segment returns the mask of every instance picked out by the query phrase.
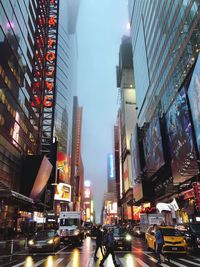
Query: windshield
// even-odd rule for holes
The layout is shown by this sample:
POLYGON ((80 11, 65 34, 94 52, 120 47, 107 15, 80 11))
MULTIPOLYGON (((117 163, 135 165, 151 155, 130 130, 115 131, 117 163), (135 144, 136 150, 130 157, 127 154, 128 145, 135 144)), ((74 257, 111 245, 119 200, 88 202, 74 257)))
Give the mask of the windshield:
POLYGON ((196 233, 199 233, 200 235, 200 224, 191 224, 191 230, 196 233))
POLYGON ((45 238, 43 239, 47 238, 51 238, 54 237, 55 233, 55 231, 40 231, 42 232, 37 232, 36 234, 36 238, 45 238))
POLYGON ((78 226, 79 221, 80 220, 71 218, 69 219, 61 219, 60 222, 60 226, 78 226))
POLYGON ((120 228, 114 228, 113 233, 114 236, 121 236, 126 234, 124 233, 126 233, 124 229, 120 228))
POLYGON ((181 236, 181 233, 175 229, 171 228, 163 228, 165 229, 161 229, 163 236, 181 236))

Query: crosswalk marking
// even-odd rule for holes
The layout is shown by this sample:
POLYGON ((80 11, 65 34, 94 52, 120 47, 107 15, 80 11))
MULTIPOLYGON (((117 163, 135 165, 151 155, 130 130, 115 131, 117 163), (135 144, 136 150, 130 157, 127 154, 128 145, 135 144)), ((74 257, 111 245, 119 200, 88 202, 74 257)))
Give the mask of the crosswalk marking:
MULTIPOLYGON (((122 263, 122 266, 125 266, 123 267, 127 266, 126 262, 124 258, 120 258, 120 260, 118 257, 118 261, 120 262, 121 265, 122 263)), ((129 267, 132 267, 134 266, 134 264, 131 266, 129 267)))
POLYGON ((159 264, 164 267, 170 267, 170 266, 164 263, 159 264))
POLYGON ((39 266, 41 264, 46 261, 46 257, 45 259, 43 259, 35 263, 34 266, 35 267, 39 266))
POLYGON ((19 267, 25 264, 25 261, 22 262, 13 266, 14 267, 19 267))
POLYGON ((184 261, 184 262, 192 264, 196 266, 199 266, 199 263, 195 263, 192 261, 182 258, 179 259, 183 261, 184 261))
POLYGON ((60 264, 64 259, 65 258, 59 258, 55 261, 54 265, 56 266, 60 264))
POLYGON ((136 261, 143 267, 149 267, 149 265, 148 265, 138 258, 136 258, 136 261))
POLYGON ((71 261, 65 266, 67 267, 71 267, 72 266, 71 261))
POLYGON ((193 257, 194 260, 199 261, 200 261, 200 259, 195 257, 193 257))
POLYGON ((179 263, 171 259, 170 258, 170 262, 177 266, 182 267, 187 267, 187 266, 181 263, 179 263))

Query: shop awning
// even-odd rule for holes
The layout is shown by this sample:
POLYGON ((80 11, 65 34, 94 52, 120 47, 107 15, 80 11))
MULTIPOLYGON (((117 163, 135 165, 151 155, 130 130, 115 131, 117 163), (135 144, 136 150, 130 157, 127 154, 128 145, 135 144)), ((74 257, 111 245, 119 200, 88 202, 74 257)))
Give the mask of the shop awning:
POLYGON ((37 203, 32 199, 19 193, 18 192, 7 189, 2 189, 0 186, 0 201, 2 201, 3 200, 5 205, 10 205, 14 206, 19 207, 20 210, 29 211, 42 211, 49 208, 48 206, 41 202, 37 202, 37 203))

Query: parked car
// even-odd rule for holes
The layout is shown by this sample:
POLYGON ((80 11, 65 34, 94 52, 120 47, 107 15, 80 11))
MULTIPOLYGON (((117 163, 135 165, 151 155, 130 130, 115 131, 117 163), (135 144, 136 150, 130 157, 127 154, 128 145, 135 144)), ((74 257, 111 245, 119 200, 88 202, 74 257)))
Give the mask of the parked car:
POLYGON ((45 231, 40 231, 35 234, 31 240, 29 240, 28 245, 29 252, 38 251, 47 251, 54 252, 56 248, 58 248, 60 245, 60 238, 56 230, 43 230, 45 231))
POLYGON ((113 228, 113 232, 115 243, 115 249, 117 250, 119 249, 129 251, 133 250, 132 249, 132 237, 128 232, 123 229, 119 227, 115 227, 113 228))
POLYGON ((198 223, 189 223, 186 227, 187 230, 184 234, 184 236, 189 247, 193 249, 194 250, 198 250, 196 249, 200 250, 200 224, 198 223))
MULTIPOLYGON (((184 238, 179 231, 174 228, 176 227, 170 226, 160 226, 160 229, 162 233, 164 241, 163 250, 164 253, 177 253, 186 254, 187 252, 187 244, 184 238)), ((155 233, 152 225, 147 230, 145 235, 145 239, 147 244, 147 248, 150 249, 156 250, 156 242, 155 233)))
POLYGON ((133 229, 133 235, 139 237, 140 237, 144 236, 143 232, 141 230, 140 226, 134 226, 133 229))

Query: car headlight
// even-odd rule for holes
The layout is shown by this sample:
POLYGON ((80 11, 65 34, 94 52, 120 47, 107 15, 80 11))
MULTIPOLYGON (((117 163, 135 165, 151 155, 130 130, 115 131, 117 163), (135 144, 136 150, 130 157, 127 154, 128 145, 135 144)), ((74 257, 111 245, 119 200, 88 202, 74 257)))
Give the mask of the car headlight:
POLYGON ((125 238, 127 241, 131 241, 132 238, 131 235, 127 234, 125 238))
POLYGON ((200 242, 200 238, 198 236, 196 239, 197 242, 200 242))
POLYGON ((53 239, 51 239, 46 243, 50 244, 53 244, 53 239))
POLYGON ((31 240, 27 243, 29 243, 29 245, 34 245, 34 240, 31 240))
POLYGON ((79 231, 77 230, 75 230, 74 233, 74 235, 79 235, 79 231))

